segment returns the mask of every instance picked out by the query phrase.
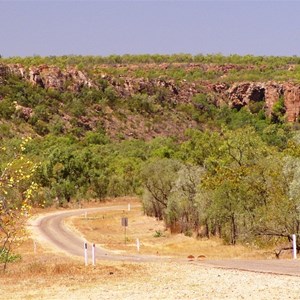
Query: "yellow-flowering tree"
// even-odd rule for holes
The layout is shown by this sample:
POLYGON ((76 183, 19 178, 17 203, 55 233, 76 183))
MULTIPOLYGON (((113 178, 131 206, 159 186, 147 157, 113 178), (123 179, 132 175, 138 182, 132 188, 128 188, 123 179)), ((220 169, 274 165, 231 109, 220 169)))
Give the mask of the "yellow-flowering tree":
MULTIPOLYGON (((11 252, 13 249, 13 245, 17 244, 21 241, 25 234, 24 224, 30 215, 31 205, 31 200, 33 193, 37 188, 36 183, 32 181, 32 178, 37 166, 31 161, 27 159, 23 156, 26 144, 29 139, 24 139, 20 145, 20 149, 15 155, 13 159, 2 168, 0 175, 0 262, 5 270, 8 262, 12 259, 11 252)), ((4 148, 0 148, 1 153, 7 150, 4 148)))

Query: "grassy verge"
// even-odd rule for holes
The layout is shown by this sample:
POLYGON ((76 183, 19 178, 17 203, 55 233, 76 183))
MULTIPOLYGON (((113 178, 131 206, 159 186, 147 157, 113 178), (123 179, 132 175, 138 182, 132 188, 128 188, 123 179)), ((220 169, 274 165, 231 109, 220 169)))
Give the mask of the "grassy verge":
POLYGON ((247 259, 272 258, 274 255, 270 252, 240 245, 232 246, 228 245, 224 245, 222 241, 216 238, 206 239, 197 239, 193 237, 188 237, 182 234, 171 234, 164 226, 163 222, 144 215, 137 199, 129 198, 124 198, 118 202, 124 205, 124 211, 113 211, 91 214, 86 217, 83 215, 78 217, 74 217, 67 220, 67 225, 79 231, 87 240, 107 249, 112 250, 118 253, 137 253, 136 240, 139 239, 140 243, 140 254, 155 254, 180 257, 187 257, 192 254, 194 257, 203 256, 209 259, 240 258, 247 259), (128 217, 128 226, 125 233, 125 228, 121 226, 121 221, 122 217, 128 217), (129 212, 126 205, 131 203, 131 209, 129 212))

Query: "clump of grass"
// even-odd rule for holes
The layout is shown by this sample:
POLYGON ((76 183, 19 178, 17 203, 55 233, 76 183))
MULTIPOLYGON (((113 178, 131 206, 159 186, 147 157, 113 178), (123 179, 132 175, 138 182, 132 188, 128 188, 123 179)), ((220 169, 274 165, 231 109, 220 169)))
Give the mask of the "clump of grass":
POLYGON ((184 235, 188 237, 192 237, 193 235, 193 234, 192 230, 188 230, 184 232, 184 235))
POLYGON ((161 237, 163 237, 163 232, 160 230, 156 230, 154 235, 152 235, 156 238, 161 237))
POLYGON ((47 276, 60 275, 81 274, 84 267, 75 263, 50 263, 37 261, 32 263, 31 263, 26 266, 24 271, 28 274, 35 276, 36 275, 45 275, 47 276))
POLYGON ((46 265, 39 262, 32 262, 34 263, 30 263, 27 268, 27 272, 25 273, 29 274, 34 275, 32 274, 38 275, 47 273, 46 272, 46 265))

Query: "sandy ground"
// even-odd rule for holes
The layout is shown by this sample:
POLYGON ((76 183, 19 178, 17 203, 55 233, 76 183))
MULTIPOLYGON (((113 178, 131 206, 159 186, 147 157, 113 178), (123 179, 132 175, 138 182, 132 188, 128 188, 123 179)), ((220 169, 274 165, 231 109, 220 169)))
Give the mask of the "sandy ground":
POLYGON ((85 275, 80 277, 70 274, 66 277, 57 275, 57 281, 48 280, 46 276, 24 279, 18 282, 5 284, 5 278, 0 278, 1 299, 300 299, 300 277, 255 273, 250 272, 209 268, 197 265, 191 262, 183 263, 171 263, 150 263, 144 264, 112 263, 109 269, 103 265, 95 266, 104 270, 103 274, 94 273, 93 267, 86 267, 85 275))

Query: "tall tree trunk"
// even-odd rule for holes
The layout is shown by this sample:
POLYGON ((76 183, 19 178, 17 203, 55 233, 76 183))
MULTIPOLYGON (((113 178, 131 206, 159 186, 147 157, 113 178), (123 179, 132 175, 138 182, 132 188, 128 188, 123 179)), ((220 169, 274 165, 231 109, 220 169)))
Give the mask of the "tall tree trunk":
POLYGON ((234 245, 236 244, 237 233, 237 229, 235 217, 234 213, 232 213, 231 216, 231 244, 234 245))
POLYGON ((209 226, 208 221, 207 219, 205 222, 205 236, 208 238, 210 238, 209 226))

